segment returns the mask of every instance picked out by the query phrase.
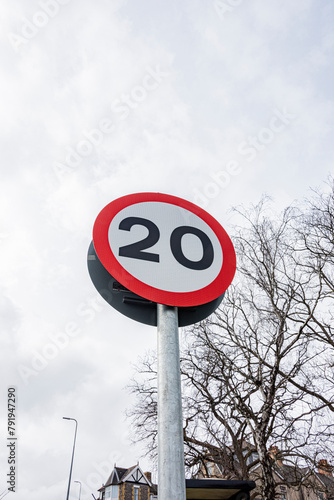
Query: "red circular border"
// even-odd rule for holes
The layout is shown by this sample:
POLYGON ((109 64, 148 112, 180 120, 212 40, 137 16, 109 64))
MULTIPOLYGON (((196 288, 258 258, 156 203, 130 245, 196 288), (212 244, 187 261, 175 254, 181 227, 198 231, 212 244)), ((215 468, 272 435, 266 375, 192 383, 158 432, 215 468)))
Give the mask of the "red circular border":
POLYGON ((133 292, 151 301, 167 305, 180 307, 195 306, 209 302, 217 298, 224 293, 233 280, 236 268, 236 257, 233 245, 228 235, 221 225, 207 212, 189 201, 167 194, 146 192, 127 195, 113 201, 104 207, 97 217, 93 229, 93 243, 99 259, 108 272, 124 286, 133 292), (146 284, 133 276, 121 265, 111 250, 109 243, 108 234, 110 223, 117 213, 128 206, 143 202, 163 202, 181 207, 195 214, 208 224, 216 235, 220 242, 223 254, 223 264, 218 276, 208 285, 202 289, 191 292, 172 292, 161 290, 146 284))

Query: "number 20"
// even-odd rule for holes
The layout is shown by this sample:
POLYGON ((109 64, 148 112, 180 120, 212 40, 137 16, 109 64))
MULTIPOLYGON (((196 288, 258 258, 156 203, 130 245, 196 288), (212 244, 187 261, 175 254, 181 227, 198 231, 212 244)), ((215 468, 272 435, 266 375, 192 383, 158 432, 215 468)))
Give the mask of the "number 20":
MULTIPOLYGON (((174 229, 170 237, 170 245, 171 251, 175 259, 182 265, 187 268, 194 270, 204 270, 210 267, 214 258, 214 251, 212 243, 208 236, 200 229, 190 226, 181 226, 174 229), (182 249, 182 237, 187 234, 192 234, 198 237, 202 244, 203 250, 203 255, 201 259, 197 261, 192 261, 185 256, 182 249)), ((119 248, 119 256, 145 260, 153 262, 159 262, 160 257, 157 253, 142 251, 155 245, 160 240, 160 231, 156 224, 147 219, 139 217, 127 217, 120 222, 119 229, 129 231, 135 225, 141 225, 147 228, 149 232, 145 238, 136 242, 123 246, 119 248)))

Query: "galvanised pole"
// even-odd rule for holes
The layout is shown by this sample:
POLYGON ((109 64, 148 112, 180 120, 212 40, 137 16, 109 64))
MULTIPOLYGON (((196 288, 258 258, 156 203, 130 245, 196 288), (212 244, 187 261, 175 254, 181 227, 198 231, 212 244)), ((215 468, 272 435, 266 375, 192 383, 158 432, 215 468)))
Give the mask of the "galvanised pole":
POLYGON ((184 456, 181 385, 179 341, 178 322, 178 311, 176 307, 157 304, 158 346, 157 350, 158 370, 158 492, 159 500, 186 500, 184 456))

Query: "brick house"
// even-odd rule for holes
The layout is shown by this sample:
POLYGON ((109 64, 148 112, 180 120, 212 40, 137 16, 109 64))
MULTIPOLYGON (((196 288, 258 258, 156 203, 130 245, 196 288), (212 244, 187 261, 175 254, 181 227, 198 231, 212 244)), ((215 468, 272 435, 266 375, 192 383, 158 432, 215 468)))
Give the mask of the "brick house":
POLYGON ((277 446, 273 446, 269 449, 273 462, 274 475, 277 486, 276 490, 280 499, 281 500, 334 500, 334 487, 333 468, 328 464, 327 460, 319 460, 317 472, 306 467, 301 468, 284 464, 280 456, 280 452, 277 446))
POLYGON ((148 472, 144 473, 137 464, 127 469, 118 467, 115 466, 106 482, 99 490, 99 500, 157 500, 157 487, 151 482, 151 473, 148 472))
MULTIPOLYGON (((276 487, 276 491, 277 499, 282 500, 334 500, 334 487, 333 468, 324 460, 318 461, 318 471, 312 471, 308 468, 301 468, 294 466, 284 464, 280 456, 279 450, 276 446, 272 446, 269 450, 272 460, 272 465, 276 487)), ((223 466, 213 462, 208 458, 204 466, 202 466, 196 475, 197 478, 210 478, 215 479, 219 478, 226 479, 226 474, 223 466)), ((250 479, 259 484, 261 475, 261 468, 257 463, 258 456, 256 450, 250 445, 246 443, 245 453, 249 456, 246 463, 255 463, 254 468, 251 468, 250 475, 250 479)), ((259 489, 257 488, 252 492, 251 497, 256 500, 260 500, 259 489)))

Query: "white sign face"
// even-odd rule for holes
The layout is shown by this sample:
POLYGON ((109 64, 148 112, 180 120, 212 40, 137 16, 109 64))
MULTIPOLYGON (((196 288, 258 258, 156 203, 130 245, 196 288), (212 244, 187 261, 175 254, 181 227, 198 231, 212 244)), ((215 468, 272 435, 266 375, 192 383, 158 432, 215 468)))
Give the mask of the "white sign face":
POLYGON ((179 306, 187 306, 203 304, 215 299, 223 293, 232 281, 235 270, 235 255, 232 243, 224 229, 208 213, 189 202, 172 196, 156 193, 143 193, 126 196, 114 201, 102 210, 95 222, 93 234, 94 247, 103 266, 122 284, 135 293, 155 302, 179 306))
POLYGON ((191 292, 199 290, 207 286, 216 279, 222 267, 223 255, 219 240, 208 224, 191 212, 181 207, 162 202, 143 202, 125 208, 118 213, 110 223, 108 234, 109 243, 111 250, 125 270, 129 272, 134 277, 152 287, 171 292, 191 292), (143 246, 143 250, 136 250, 136 245, 143 246))

